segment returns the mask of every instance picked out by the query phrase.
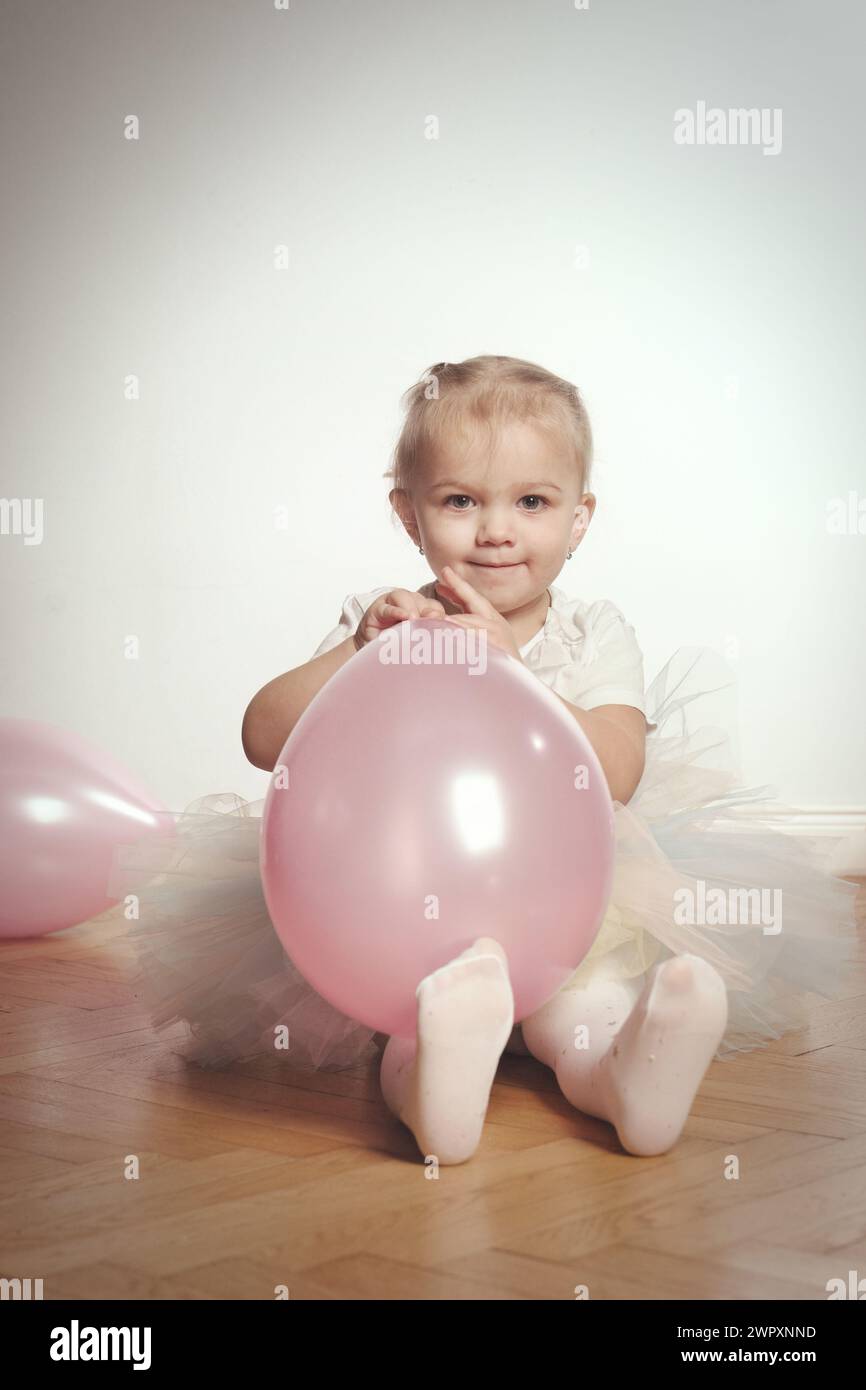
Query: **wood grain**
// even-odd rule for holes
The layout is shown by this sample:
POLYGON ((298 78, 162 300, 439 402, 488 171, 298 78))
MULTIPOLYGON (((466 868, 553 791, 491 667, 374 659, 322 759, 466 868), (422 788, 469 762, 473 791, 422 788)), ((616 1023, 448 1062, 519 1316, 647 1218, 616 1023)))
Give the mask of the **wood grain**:
POLYGON ((472 1160, 429 1177, 411 1134, 391 1117, 379 1093, 376 1063, 341 1073, 295 1075, 273 1057, 219 1071, 202 1071, 180 1056, 186 1031, 181 1026, 155 1033, 133 991, 133 961, 121 923, 106 917, 42 940, 6 942, 0 950, 0 1277, 43 1279, 46 1299, 272 1299, 281 1284, 295 1300, 570 1300, 580 1284, 596 1299, 825 1299, 827 1279, 866 1273, 866 951, 860 951, 840 1000, 806 996, 807 1024, 765 1048, 709 1067, 680 1143, 660 1158, 636 1158, 623 1152, 611 1127, 569 1107, 550 1072, 532 1058, 502 1056, 481 1145, 472 1160), (130 1155, 138 1160, 138 1178, 125 1177, 130 1155))

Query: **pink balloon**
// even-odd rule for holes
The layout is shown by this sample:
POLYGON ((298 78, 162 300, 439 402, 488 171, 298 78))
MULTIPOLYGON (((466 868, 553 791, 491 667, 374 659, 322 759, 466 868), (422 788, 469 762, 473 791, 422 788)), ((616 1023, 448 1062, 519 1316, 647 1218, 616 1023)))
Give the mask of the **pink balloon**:
POLYGON ((175 820, 120 763, 80 736, 62 728, 25 719, 1 719, 0 732, 0 938, 23 938, 49 933, 86 921, 112 906, 117 900, 105 895, 115 849, 156 833, 171 833, 175 820))
POLYGON ((517 1021, 532 1013, 557 991, 591 948, 612 891, 615 813, 601 765, 578 724, 557 698, 523 665, 486 642, 486 667, 469 646, 458 661, 460 626, 437 618, 402 622, 365 647, 329 680, 298 721, 272 774, 263 812, 260 870, 269 913, 286 952, 317 991, 343 1013, 381 1032, 414 1037, 417 984, 484 934, 494 937, 507 951, 517 1021))

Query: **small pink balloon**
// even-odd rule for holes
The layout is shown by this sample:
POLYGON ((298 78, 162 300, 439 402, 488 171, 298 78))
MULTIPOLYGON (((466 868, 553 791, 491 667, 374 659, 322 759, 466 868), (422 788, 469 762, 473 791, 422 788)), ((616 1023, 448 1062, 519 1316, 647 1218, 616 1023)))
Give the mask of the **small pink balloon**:
POLYGON ((318 992, 343 1013, 381 1032, 414 1037, 417 985, 422 978, 488 934, 507 951, 517 1022, 536 1010, 561 987, 589 950, 604 916, 613 881, 614 809, 601 765, 584 733, 556 696, 523 665, 492 645, 475 651, 466 629, 438 618, 402 622, 369 644, 331 678, 304 712, 286 743, 271 778, 263 813, 261 852, 262 883, 270 916, 287 954, 318 992))
POLYGON ((118 761, 74 732, 32 720, 6 718, 0 724, 0 938, 25 938, 53 932, 89 920, 117 902, 106 894, 115 849, 157 833, 172 833, 175 818, 118 761))

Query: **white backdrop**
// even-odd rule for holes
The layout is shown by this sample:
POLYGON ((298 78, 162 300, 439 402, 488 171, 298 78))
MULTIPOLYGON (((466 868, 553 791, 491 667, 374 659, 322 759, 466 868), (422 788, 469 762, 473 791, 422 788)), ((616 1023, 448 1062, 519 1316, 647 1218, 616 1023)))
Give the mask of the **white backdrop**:
POLYGON ((864 358, 863 11, 857 4, 594 0, 584 10, 564 1, 291 0, 289 9, 224 0, 32 2, 5 7, 2 20, 3 498, 44 500, 42 543, 27 544, 10 511, 1 536, 4 674, 0 712, 65 724, 112 750, 176 810, 208 791, 263 796, 268 776, 245 763, 239 733, 246 702, 269 678, 307 659, 337 618, 347 592, 430 579, 424 560, 388 521, 386 467, 400 423, 399 396, 430 363, 488 352, 528 357, 579 383, 597 435, 597 511, 586 541, 556 582, 575 596, 612 598, 637 628, 649 680, 678 644, 705 643, 730 656, 738 674, 744 774, 808 808, 862 808, 866 800, 863 724, 866 534, 827 529, 832 498, 866 499, 864 358), (775 143, 677 144, 674 113, 699 104, 779 112, 775 143))

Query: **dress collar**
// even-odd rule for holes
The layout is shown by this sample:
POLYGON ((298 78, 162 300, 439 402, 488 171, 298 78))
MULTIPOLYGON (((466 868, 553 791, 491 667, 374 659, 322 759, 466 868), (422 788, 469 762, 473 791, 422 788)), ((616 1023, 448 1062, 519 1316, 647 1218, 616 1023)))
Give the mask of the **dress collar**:
POLYGON ((561 591, 554 585, 549 585, 548 590, 551 600, 543 626, 525 643, 519 649, 521 657, 525 655, 554 631, 558 629, 559 622, 558 607, 563 596, 561 591))

